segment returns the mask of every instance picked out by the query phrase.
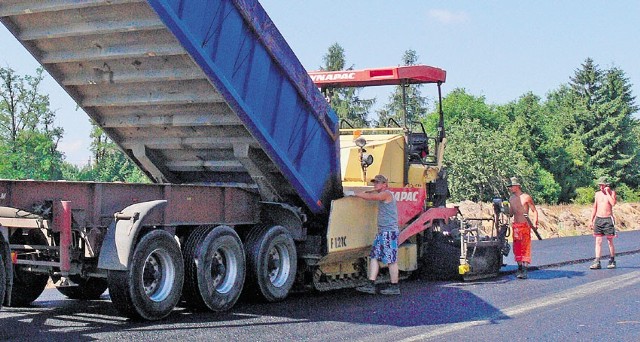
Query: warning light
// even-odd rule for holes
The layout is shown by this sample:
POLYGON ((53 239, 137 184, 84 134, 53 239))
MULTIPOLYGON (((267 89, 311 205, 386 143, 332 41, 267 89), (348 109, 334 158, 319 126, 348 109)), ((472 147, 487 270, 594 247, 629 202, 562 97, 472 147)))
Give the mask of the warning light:
POLYGON ((464 265, 459 265, 458 270, 460 275, 463 275, 469 272, 470 270, 470 266, 467 264, 462 264, 464 265))
POLYGON ((13 264, 17 264, 18 258, 18 256, 16 252, 11 252, 11 260, 13 264))

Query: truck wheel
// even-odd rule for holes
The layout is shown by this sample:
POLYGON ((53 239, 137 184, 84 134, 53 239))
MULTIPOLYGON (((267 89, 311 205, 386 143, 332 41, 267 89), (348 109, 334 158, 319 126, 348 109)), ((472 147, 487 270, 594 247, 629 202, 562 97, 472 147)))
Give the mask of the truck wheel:
POLYGON ((57 287, 57 290, 64 295, 71 299, 82 300, 92 300, 99 299, 106 290, 108 286, 108 283, 106 279, 98 278, 87 278, 75 277, 71 276, 70 280, 79 286, 65 287, 57 287))
POLYGON ((212 227, 208 226, 201 226, 188 237, 183 250, 183 257, 185 261, 185 281, 183 293, 183 298, 189 307, 196 309, 208 309, 214 311, 222 311, 230 309, 237 301, 242 291, 245 277, 245 255, 240 238, 232 228, 225 226, 212 227))
POLYGON ((118 271, 108 270, 108 287, 112 302, 120 313, 133 319, 157 320, 168 316, 180 299, 184 276, 184 266, 179 246, 171 234, 163 230, 153 230, 142 237, 136 246, 127 271, 118 271))
MULTIPOLYGON (((49 278, 48 274, 36 273, 28 270, 28 265, 14 265, 13 276, 13 284, 11 296, 11 302, 9 306, 14 307, 21 307, 30 305, 34 301, 41 295, 45 288, 49 278)), ((38 229, 28 229, 27 235, 23 235, 23 230, 17 230, 10 238, 10 243, 14 244, 29 245, 48 245, 48 241, 42 231, 38 229)), ((38 260, 36 253, 23 256, 19 255, 18 259, 33 260, 38 260)))
POLYGON ((247 287, 248 294, 256 294, 270 302, 278 301, 286 298, 294 283, 297 267, 297 253, 293 239, 289 231, 281 226, 258 226, 253 229, 247 238, 246 246, 248 271, 248 283, 247 287))
POLYGON ((4 252, 0 247, 0 308, 1 310, 4 301, 6 288, 6 272, 4 260, 4 252))

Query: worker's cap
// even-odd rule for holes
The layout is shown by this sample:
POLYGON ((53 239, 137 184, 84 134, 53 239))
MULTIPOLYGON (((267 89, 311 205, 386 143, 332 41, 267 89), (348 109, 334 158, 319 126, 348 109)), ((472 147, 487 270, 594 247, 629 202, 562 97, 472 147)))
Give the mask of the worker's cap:
POLYGON ((598 185, 603 184, 603 185, 607 185, 610 183, 608 182, 606 177, 603 176, 599 178, 597 182, 598 182, 598 185))
POLYGON ((506 186, 508 187, 517 186, 521 186, 520 182, 519 184, 519 179, 516 177, 511 177, 510 179, 510 183, 506 186))
POLYGON ((371 181, 371 182, 376 183, 387 183, 388 181, 388 180, 385 176, 378 174, 380 175, 376 175, 371 181))

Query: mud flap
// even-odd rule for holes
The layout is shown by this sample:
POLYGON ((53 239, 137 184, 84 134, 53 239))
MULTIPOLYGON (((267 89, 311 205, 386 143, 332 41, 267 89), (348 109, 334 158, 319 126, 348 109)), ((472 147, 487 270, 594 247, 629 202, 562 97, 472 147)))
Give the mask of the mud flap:
POLYGON ((129 206, 120 212, 114 214, 114 220, 109 227, 100 252, 98 267, 102 269, 124 271, 128 269, 129 261, 137 236, 146 216, 152 211, 156 209, 164 209, 167 204, 166 199, 146 202, 138 203, 129 206))

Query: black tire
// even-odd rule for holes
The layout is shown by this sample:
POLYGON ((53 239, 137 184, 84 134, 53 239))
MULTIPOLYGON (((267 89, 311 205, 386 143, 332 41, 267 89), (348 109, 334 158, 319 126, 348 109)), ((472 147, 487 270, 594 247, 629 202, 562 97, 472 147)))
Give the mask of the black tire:
POLYGON ((245 279, 246 267, 245 255, 241 241, 238 235, 232 228, 225 226, 212 227, 208 226, 198 227, 187 239, 183 249, 183 257, 185 261, 185 282, 183 292, 183 298, 186 302, 187 306, 193 309, 207 309, 213 311, 224 311, 230 309, 237 301, 242 291, 245 279))
POLYGON ((458 269, 460 254, 460 240, 445 235, 441 232, 434 232, 429 236, 424 243, 424 248, 422 257, 420 259, 420 265, 419 274, 422 279, 435 280, 461 280, 458 269))
POLYGON ((137 244, 129 263, 128 271, 117 271, 109 270, 108 275, 108 287, 112 302, 118 311, 123 315, 133 319, 156 320, 161 319, 169 315, 180 299, 184 277, 184 266, 179 246, 171 234, 163 230, 153 230, 143 236, 137 244))
MULTIPOLYGON (((6 289, 6 269, 4 261, 4 252, 1 247, 0 250, 0 309, 2 308, 4 301, 6 289)), ((0 247, 2 246, 2 242, 0 242, 0 247)))
POLYGON ((247 256, 247 293, 252 296, 258 296, 269 302, 274 302, 286 298, 293 285, 297 269, 297 253, 293 239, 289 231, 281 226, 257 226, 250 232, 245 245, 247 256))
POLYGON ((108 287, 108 283, 106 279, 98 278, 84 278, 71 276, 70 280, 79 286, 65 287, 57 287, 57 290, 64 295, 71 299, 82 300, 91 300, 100 299, 101 295, 105 292, 108 287))
MULTIPOLYGON (((11 297, 11 302, 9 306, 14 307, 22 307, 30 305, 34 301, 41 295, 45 288, 49 278, 48 274, 36 273, 27 270, 27 265, 14 265, 13 274, 13 283, 11 297)), ((27 229, 27 235, 23 235, 22 230, 17 230, 10 238, 10 243, 14 244, 37 245, 47 245, 48 242, 43 232, 38 229, 27 229)), ((37 260, 36 254, 30 254, 24 259, 32 260, 37 260)), ((19 260, 24 258, 20 255, 19 260)))

